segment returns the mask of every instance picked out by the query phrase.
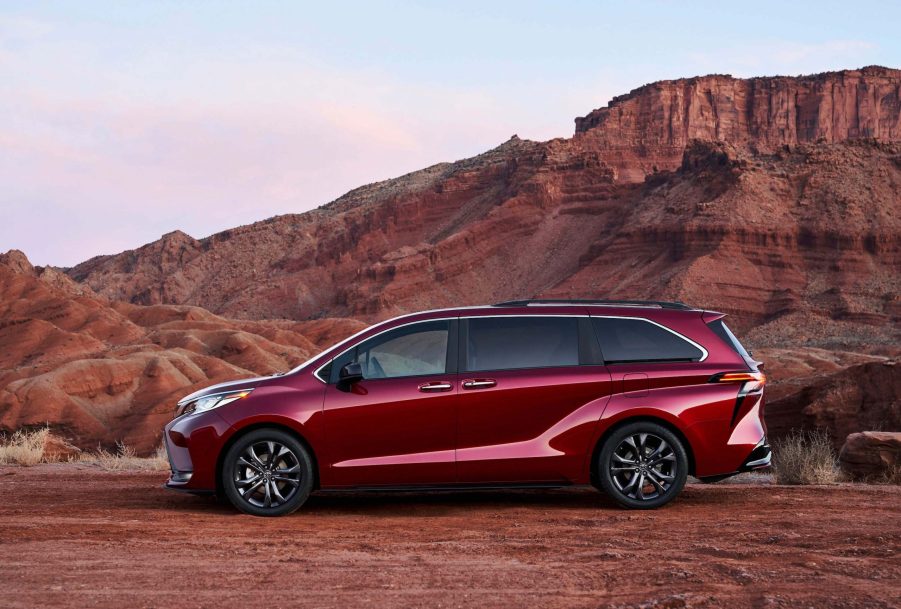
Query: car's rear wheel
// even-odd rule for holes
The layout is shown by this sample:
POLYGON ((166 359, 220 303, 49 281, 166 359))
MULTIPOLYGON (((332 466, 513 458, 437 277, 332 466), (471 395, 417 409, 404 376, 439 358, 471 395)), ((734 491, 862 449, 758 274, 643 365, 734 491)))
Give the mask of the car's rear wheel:
POLYGON ((230 448, 223 461, 222 483, 226 496, 234 506, 243 512, 259 516, 279 516, 288 514, 296 510, 306 501, 313 488, 313 472, 312 459, 305 447, 291 434, 275 429, 257 429, 242 437, 230 448))
POLYGON ((648 421, 641 421, 625 425, 614 431, 606 440, 600 452, 597 467, 598 478, 602 489, 622 506, 635 509, 650 509, 662 506, 676 497, 685 485, 688 472, 688 460, 686 450, 678 437, 664 426, 648 421))

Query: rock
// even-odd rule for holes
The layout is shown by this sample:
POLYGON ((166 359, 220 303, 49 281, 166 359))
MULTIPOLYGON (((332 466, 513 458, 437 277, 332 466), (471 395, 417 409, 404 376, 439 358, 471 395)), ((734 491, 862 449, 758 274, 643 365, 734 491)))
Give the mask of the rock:
POLYGON ((850 434, 878 427, 901 430, 901 365, 894 361, 876 361, 851 366, 832 374, 808 378, 800 389, 781 398, 768 401, 765 412, 770 436, 776 438, 786 435, 793 429, 823 429, 827 431, 836 450, 840 449, 850 434))
POLYGON ((58 461, 66 461, 77 457, 83 451, 61 437, 48 433, 45 438, 42 453, 42 459, 49 462, 58 461))
POLYGON ((849 435, 842 448, 839 457, 841 468, 853 478, 862 480, 886 477, 894 477, 901 483, 901 432, 887 432, 867 431, 849 435))
POLYGON ((24 252, 14 249, 0 255, 0 263, 9 267, 18 273, 26 275, 31 275, 35 274, 35 269, 28 259, 24 252))

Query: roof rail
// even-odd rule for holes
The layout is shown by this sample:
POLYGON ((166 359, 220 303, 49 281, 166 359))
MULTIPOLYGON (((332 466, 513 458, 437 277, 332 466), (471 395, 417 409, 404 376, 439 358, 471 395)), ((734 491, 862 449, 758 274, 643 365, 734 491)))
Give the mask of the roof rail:
POLYGON ((577 299, 525 299, 523 300, 514 300, 497 303, 492 306, 502 307, 527 306, 535 304, 558 305, 597 305, 620 306, 653 306, 666 309, 691 310, 692 307, 681 302, 630 300, 588 299, 583 300, 577 299))

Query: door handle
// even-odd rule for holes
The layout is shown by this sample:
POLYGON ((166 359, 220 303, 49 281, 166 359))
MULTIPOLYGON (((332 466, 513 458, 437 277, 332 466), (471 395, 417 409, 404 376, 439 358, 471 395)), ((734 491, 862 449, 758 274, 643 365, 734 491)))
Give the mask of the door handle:
POLYGON ((496 386, 496 380, 492 379, 471 379, 463 381, 462 386, 465 389, 475 389, 488 388, 496 386))
POLYGON ((419 391, 424 392, 439 392, 448 391, 452 389, 452 384, 448 382, 444 381, 437 381, 435 382, 429 382, 419 385, 419 391))

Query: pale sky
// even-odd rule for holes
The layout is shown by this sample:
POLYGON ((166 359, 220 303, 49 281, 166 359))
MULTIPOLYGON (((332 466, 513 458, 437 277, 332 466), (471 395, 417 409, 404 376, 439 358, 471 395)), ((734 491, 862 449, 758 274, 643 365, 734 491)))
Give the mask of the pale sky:
POLYGON ((526 2, 255 2, 183 0, 43 2, 2 0, 0 18, 0 251, 22 249, 34 263, 68 266, 97 255, 135 248, 177 228, 198 238, 278 214, 308 211, 355 187, 483 152, 516 135, 537 140, 571 136, 574 118, 606 104, 610 98, 651 81, 712 73, 740 76, 811 73, 876 64, 901 68, 901 2, 526 2))

